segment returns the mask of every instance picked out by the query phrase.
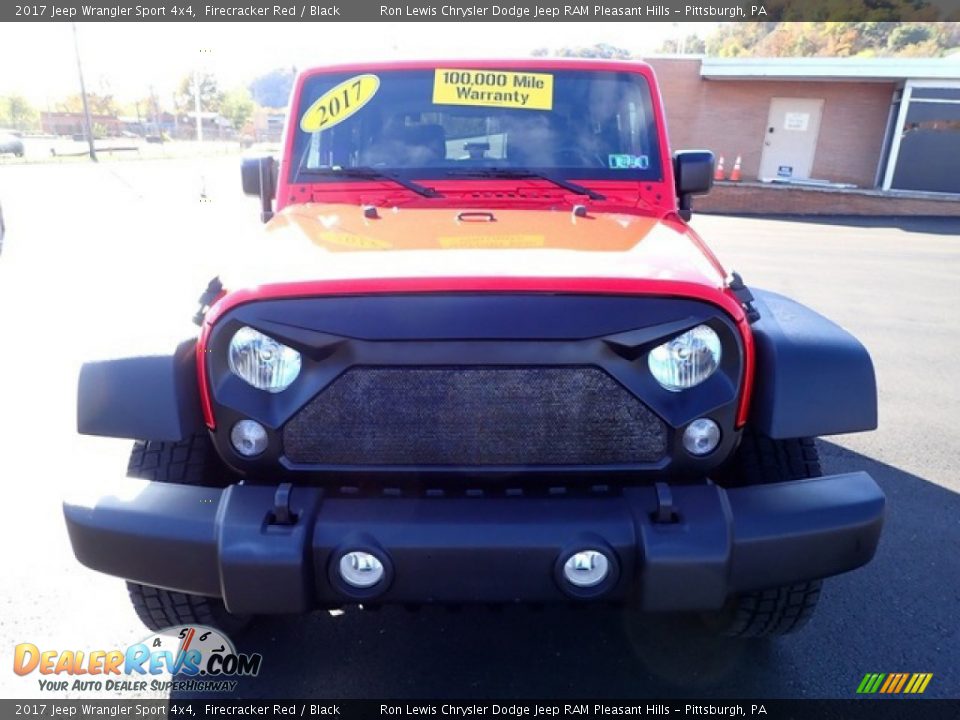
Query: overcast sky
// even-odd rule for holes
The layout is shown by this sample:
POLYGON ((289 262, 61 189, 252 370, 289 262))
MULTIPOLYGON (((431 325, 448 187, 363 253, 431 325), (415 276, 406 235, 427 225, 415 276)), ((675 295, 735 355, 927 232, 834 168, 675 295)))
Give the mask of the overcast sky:
MULTIPOLYGON (((169 100, 178 81, 198 63, 215 73, 224 88, 247 84, 254 77, 279 66, 304 67, 340 61, 400 58, 526 57, 537 47, 587 46, 604 41, 638 54, 651 52, 667 37, 697 32, 704 37, 717 23, 680 23, 678 28, 666 23, 419 23, 391 23, 83 23, 77 24, 87 86, 89 92, 110 92, 125 102, 146 97, 152 85, 163 100, 169 100)), ((78 89, 70 23, 64 22, 0 24, 0 94, 21 93, 42 109, 78 89)))

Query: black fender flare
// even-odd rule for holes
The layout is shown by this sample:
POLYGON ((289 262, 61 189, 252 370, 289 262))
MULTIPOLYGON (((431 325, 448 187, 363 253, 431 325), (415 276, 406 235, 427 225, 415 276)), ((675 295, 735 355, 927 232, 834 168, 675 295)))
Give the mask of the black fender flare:
POLYGON ((760 319, 752 324, 756 358, 750 421, 754 428, 772 438, 810 437, 872 430, 876 428, 878 415, 876 382, 873 364, 866 348, 847 331, 802 304, 775 293, 751 288, 760 319))
POLYGON ((205 428, 200 403, 196 362, 196 339, 182 341, 171 354, 135 356, 84 363, 79 374, 77 405, 77 427, 80 434, 122 438, 165 441, 181 441, 205 428))

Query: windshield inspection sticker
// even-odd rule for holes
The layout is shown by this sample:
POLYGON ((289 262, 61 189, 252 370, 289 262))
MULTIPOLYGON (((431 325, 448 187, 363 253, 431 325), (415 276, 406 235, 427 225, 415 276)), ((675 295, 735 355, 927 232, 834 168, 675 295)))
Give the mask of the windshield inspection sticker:
POLYGON ((645 155, 615 154, 608 155, 608 164, 611 169, 649 169, 649 156, 645 155))
POLYGON ((381 85, 378 75, 365 74, 349 78, 325 93, 309 106, 301 118, 300 127, 304 132, 315 133, 330 128, 352 116, 371 100, 381 85))
POLYGON ((553 76, 549 74, 535 73, 461 69, 442 69, 436 69, 433 93, 433 103, 437 104, 545 110, 551 110, 553 105, 553 76))

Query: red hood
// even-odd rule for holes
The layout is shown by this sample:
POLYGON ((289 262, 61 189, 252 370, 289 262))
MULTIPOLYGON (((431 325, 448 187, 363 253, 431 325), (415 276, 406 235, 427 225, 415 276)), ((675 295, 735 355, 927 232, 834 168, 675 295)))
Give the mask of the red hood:
MULTIPOLYGON (((380 208, 377 218, 368 218, 356 204, 304 204, 288 206, 272 220, 265 235, 251 251, 239 248, 236 256, 247 264, 223 275, 228 292, 209 309, 198 346, 200 385, 207 388, 204 353, 210 329, 222 314, 243 303, 275 298, 326 295, 425 292, 567 292, 589 294, 642 294, 695 298, 722 307, 739 326, 745 345, 745 388, 737 418, 743 422, 749 402, 753 358, 752 337, 742 306, 724 283, 725 272, 700 239, 673 213, 661 218, 649 215, 611 212, 579 217, 569 210, 491 210, 492 217, 465 217, 453 208, 380 208)), ((208 425, 213 426, 212 410, 205 394, 204 411, 208 425)))
POLYGON ((361 279, 486 277, 491 278, 612 278, 693 284, 716 292, 722 290, 726 273, 700 239, 672 214, 659 219, 650 215, 595 212, 580 218, 568 210, 493 209, 488 212, 450 208, 380 208, 377 218, 368 218, 356 204, 307 204, 287 206, 269 223, 265 241, 254 251, 240 254, 251 263, 225 276, 230 288, 278 284, 361 279))

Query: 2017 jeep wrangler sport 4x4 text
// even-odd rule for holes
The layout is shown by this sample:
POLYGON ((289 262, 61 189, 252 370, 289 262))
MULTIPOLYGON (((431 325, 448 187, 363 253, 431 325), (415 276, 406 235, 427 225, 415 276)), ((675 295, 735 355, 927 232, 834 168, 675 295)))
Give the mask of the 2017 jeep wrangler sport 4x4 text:
POLYGON ((871 359, 856 339, 818 314, 782 296, 748 287, 728 273, 689 226, 691 197, 710 190, 714 156, 705 150, 670 153, 659 92, 651 69, 643 63, 535 60, 329 66, 301 73, 294 87, 281 160, 250 158, 242 164, 242 188, 260 199, 266 230, 255 277, 211 282, 196 319, 202 330, 163 356, 133 357, 84 364, 79 382, 79 432, 135 440, 126 480, 94 502, 65 503, 66 523, 79 562, 126 580, 138 615, 152 628, 199 622, 235 631, 255 615, 363 604, 629 603, 641 610, 698 612, 723 633, 745 636, 785 633, 803 626, 816 606, 822 579, 864 565, 875 553, 884 515, 884 495, 864 471, 822 477, 814 436, 874 429, 877 392, 871 359))

